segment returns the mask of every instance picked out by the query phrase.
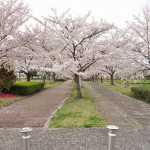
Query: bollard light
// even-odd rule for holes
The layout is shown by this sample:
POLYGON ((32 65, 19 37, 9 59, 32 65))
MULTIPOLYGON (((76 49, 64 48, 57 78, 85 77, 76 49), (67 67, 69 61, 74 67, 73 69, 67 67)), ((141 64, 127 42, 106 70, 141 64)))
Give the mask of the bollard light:
POLYGON ((23 128, 19 130, 22 134, 22 139, 24 139, 24 150, 30 150, 31 146, 30 148, 30 143, 29 138, 30 140, 30 134, 29 134, 32 130, 32 128, 28 127, 24 127, 26 128, 23 128))
POLYGON ((108 125, 107 127, 109 130, 109 134, 108 132, 109 137, 108 144, 108 150, 115 150, 115 143, 116 131, 120 128, 114 125, 108 125))

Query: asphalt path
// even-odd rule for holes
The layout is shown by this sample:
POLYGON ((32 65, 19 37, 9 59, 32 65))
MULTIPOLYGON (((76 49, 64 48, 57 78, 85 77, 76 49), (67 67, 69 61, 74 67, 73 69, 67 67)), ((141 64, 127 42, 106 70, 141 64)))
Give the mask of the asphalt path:
POLYGON ((28 126, 31 127, 44 127, 44 126, 48 120, 53 114, 65 99, 70 95, 72 87, 71 81, 67 81, 59 85, 45 90, 33 95, 34 96, 29 96, 29 97, 14 103, 11 105, 0 109, 0 128, 20 128, 28 126))
POLYGON ((113 90, 107 88, 99 84, 94 83, 90 82, 85 82, 84 85, 88 88, 89 92, 93 99, 100 112, 102 113, 108 122, 109 124, 113 124, 118 126, 121 127, 135 127, 139 128, 146 127, 150 127, 150 105, 143 102, 127 96, 113 90))

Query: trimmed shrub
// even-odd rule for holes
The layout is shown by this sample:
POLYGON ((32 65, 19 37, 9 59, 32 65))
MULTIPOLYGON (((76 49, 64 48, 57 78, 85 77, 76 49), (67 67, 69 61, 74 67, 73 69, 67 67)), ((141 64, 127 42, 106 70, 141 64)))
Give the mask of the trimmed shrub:
POLYGON ((144 101, 150 102, 150 88, 148 87, 132 87, 131 89, 131 93, 133 97, 140 99, 144 101))
POLYGON ((18 82, 16 83, 11 87, 10 92, 14 94, 23 95, 29 95, 38 91, 42 89, 43 89, 44 85, 44 83, 38 82, 18 82))
POLYGON ((59 79, 55 79, 55 81, 58 81, 63 82, 67 80, 68 79, 60 78, 59 79))
POLYGON ((82 80, 86 81, 92 81, 92 79, 90 78, 87 78, 82 80))

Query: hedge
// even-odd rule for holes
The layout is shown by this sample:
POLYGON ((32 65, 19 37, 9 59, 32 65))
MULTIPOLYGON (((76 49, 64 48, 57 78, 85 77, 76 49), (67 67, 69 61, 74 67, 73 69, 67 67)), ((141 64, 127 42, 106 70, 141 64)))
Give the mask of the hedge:
POLYGON ((150 87, 132 87, 131 89, 131 93, 133 97, 140 99, 144 101, 150 102, 150 87))
POLYGON ((67 80, 65 77, 65 79, 63 78, 59 78, 54 80, 57 81, 63 82, 67 80))
POLYGON ((41 90, 42 88, 43 90, 44 84, 45 83, 39 82, 17 82, 11 87, 10 91, 12 94, 25 95, 29 95, 36 92, 37 91, 41 90))

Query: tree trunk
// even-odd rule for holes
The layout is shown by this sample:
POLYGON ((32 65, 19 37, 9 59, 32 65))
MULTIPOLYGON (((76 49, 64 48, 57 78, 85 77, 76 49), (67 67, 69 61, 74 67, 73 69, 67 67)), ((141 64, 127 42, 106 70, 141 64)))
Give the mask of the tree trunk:
POLYGON ((48 73, 48 75, 49 85, 51 83, 50 80, 50 73, 48 73))
POLYGON ((103 77, 99 78, 101 79, 101 83, 103 83, 103 77))
POLYGON ((92 80, 94 83, 94 76, 92 76, 92 80))
POLYGON ((19 82, 21 79, 21 73, 19 71, 19 82))
POLYGON ((96 81, 98 84, 98 77, 96 77, 96 81))
POLYGON ((55 83, 56 77, 56 75, 53 71, 53 76, 52 74, 53 78, 53 82, 55 83))
POLYGON ((27 78, 27 80, 26 78, 27 82, 30 82, 30 76, 31 78, 30 73, 28 73, 26 74, 27 78))
POLYGON ((114 85, 114 74, 112 74, 114 73, 110 74, 111 80, 111 85, 114 85))
POLYGON ((46 81, 46 77, 45 72, 44 74, 43 72, 41 77, 43 81, 43 82, 45 86, 46 81))
POLYGON ((46 77, 47 76, 43 75, 43 82, 45 85, 46 81, 46 77))
POLYGON ((76 98, 77 97, 78 98, 82 98, 81 87, 80 86, 80 82, 79 75, 75 74, 75 76, 74 80, 76 84, 77 94, 76 98))

